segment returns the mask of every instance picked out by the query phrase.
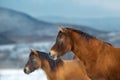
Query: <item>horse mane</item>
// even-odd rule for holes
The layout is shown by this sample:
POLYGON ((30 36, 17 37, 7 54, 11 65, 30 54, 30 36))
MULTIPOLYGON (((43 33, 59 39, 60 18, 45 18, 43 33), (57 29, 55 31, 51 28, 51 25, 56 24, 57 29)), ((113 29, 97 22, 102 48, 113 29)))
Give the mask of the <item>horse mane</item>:
POLYGON ((108 42, 104 42, 107 44, 111 46, 114 46, 110 43, 108 42))
MULTIPOLYGON (((88 40, 95 38, 97 38, 85 32, 71 28, 65 28, 67 29, 75 32, 81 35, 86 38, 86 40, 90 41, 88 40)), ((109 43, 104 41, 104 43, 108 44, 108 45, 112 46, 113 45, 109 43)))
POLYGON ((91 40, 89 39, 95 38, 95 37, 89 34, 82 31, 71 28, 65 28, 67 29, 75 32, 81 35, 85 38, 87 39, 85 40, 91 40))
POLYGON ((39 51, 37 51, 39 55, 39 58, 42 59, 43 59, 48 61, 51 69, 53 71, 58 67, 61 65, 63 65, 63 63, 62 59, 58 58, 60 59, 55 60, 51 59, 47 53, 39 51))

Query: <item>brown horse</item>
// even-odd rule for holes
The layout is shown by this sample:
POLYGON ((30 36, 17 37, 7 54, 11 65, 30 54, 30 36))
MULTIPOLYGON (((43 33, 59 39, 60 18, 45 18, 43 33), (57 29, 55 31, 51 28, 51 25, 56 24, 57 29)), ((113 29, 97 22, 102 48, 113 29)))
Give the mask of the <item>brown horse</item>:
POLYGON ((106 42, 100 40, 86 33, 79 30, 76 30, 71 28, 67 28, 61 27, 61 28, 57 36, 56 41, 52 48, 51 49, 49 55, 54 59, 58 59, 56 58, 66 53, 67 52, 72 51, 84 64, 88 75, 91 79, 98 80, 120 80, 120 48, 116 48, 114 47, 110 44, 106 42))
POLYGON ((32 49, 30 54, 29 59, 24 69, 24 72, 28 74, 39 68, 43 69, 45 72, 47 76, 47 79, 50 80, 90 80, 90 78, 88 77, 86 72, 83 66, 84 65, 81 65, 80 61, 74 60, 67 60, 69 61, 65 60, 58 59, 56 60, 52 60, 47 53, 37 51, 33 49, 32 49))

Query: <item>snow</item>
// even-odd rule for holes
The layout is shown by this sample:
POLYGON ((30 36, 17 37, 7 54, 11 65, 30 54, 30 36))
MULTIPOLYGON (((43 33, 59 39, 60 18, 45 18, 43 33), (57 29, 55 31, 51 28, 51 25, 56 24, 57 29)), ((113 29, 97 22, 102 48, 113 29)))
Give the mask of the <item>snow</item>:
POLYGON ((45 71, 43 71, 40 69, 36 71, 35 71, 28 75, 24 73, 22 69, 0 69, 0 80, 47 80, 46 76, 44 72, 45 71))
POLYGON ((10 54, 9 57, 12 58, 25 57, 25 58, 28 57, 29 52, 30 54, 30 49, 33 48, 40 51, 49 52, 51 45, 52 47, 53 42, 37 42, 35 43, 31 43, 25 44, 27 43, 17 44, 5 45, 1 45, 0 48, 0 52, 4 54, 10 54))

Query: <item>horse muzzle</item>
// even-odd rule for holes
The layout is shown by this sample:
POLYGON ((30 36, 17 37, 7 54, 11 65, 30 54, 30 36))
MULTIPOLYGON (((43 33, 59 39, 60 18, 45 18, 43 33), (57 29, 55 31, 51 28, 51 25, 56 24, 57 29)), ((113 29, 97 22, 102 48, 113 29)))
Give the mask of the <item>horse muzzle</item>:
POLYGON ((28 67, 25 67, 24 69, 24 73, 29 74, 31 72, 28 67))
POLYGON ((50 58, 54 60, 57 60, 57 54, 55 52, 51 51, 49 53, 50 58))

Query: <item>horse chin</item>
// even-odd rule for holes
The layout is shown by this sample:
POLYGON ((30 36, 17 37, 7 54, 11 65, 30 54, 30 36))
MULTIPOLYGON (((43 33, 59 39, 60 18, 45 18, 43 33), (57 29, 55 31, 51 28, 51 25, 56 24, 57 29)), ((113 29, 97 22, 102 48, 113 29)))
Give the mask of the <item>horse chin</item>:
POLYGON ((23 71, 27 74, 30 74, 32 72, 30 71, 23 71))
POLYGON ((49 57, 53 60, 57 60, 58 56, 54 54, 49 53, 49 57))
POLYGON ((56 56, 50 56, 52 55, 48 56, 53 60, 57 60, 58 57, 56 56))
POLYGON ((29 73, 25 73, 29 75, 31 73, 27 72, 29 73))
POLYGON ((33 72, 34 70, 33 71, 25 69, 24 68, 24 73, 27 74, 29 74, 33 72))
POLYGON ((59 58, 56 56, 54 56, 53 60, 57 60, 59 58))

